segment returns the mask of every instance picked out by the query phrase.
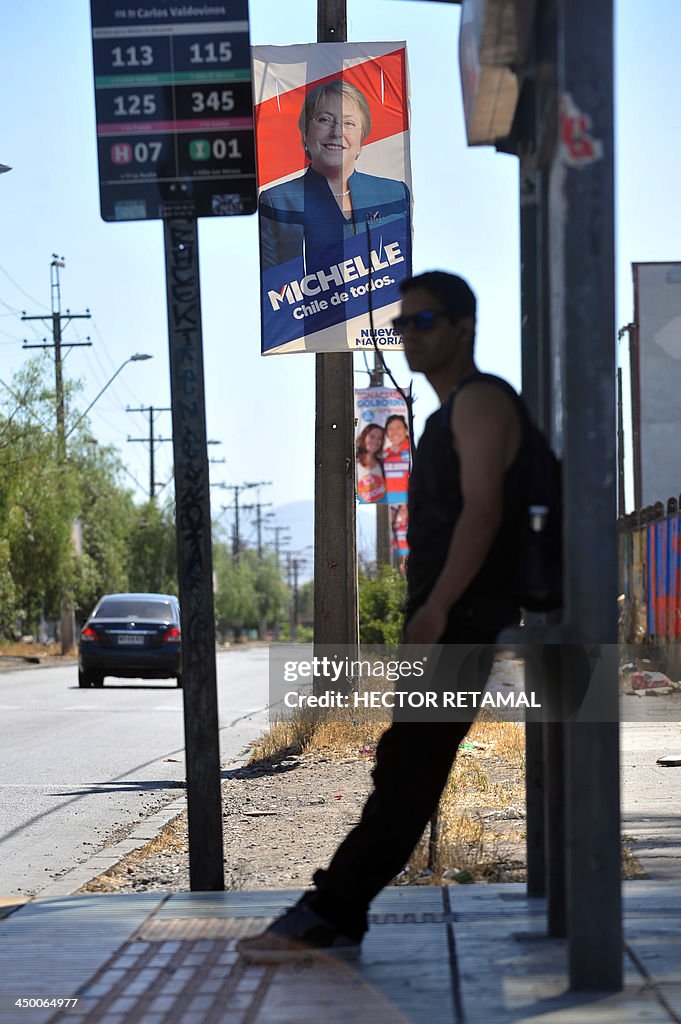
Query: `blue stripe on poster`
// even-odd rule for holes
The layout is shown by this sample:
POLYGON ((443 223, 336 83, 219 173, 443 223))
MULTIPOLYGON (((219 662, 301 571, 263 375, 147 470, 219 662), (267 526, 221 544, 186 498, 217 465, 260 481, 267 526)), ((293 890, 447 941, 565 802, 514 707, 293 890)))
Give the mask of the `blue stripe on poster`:
POLYGON ((305 266, 301 257, 263 271, 261 277, 262 347, 263 354, 295 341, 307 339, 306 347, 313 350, 315 334, 340 324, 338 351, 347 350, 344 322, 363 315, 369 316, 369 290, 375 312, 400 300, 399 283, 410 274, 410 229, 408 219, 404 218, 372 233, 369 253, 366 233, 345 239, 341 243, 315 253, 315 270, 305 266))

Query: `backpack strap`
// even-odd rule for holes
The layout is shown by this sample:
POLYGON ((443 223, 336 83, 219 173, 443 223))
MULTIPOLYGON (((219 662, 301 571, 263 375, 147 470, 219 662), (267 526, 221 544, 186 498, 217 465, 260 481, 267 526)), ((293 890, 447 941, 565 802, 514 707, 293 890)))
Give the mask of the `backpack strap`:
POLYGON ((520 416, 524 436, 533 423, 525 403, 522 398, 509 383, 496 375, 476 371, 463 378, 452 390, 446 401, 441 407, 440 413, 442 426, 448 425, 451 421, 451 414, 454 402, 461 390, 469 384, 476 382, 486 382, 494 385, 506 393, 513 403, 520 416))

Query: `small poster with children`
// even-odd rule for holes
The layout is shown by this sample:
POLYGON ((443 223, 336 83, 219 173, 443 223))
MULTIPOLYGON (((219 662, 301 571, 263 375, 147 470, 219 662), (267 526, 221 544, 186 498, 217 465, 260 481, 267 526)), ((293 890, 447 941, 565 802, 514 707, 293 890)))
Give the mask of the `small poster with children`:
POLYGON ((409 551, 407 536, 408 528, 408 507, 405 503, 390 506, 390 526, 391 548, 394 562, 403 573, 406 569, 406 562, 409 551))
POLYGON ((407 405, 403 396, 397 389, 371 387, 355 390, 356 444, 356 492, 360 503, 401 505, 407 502, 408 483, 411 466, 411 445, 409 433, 407 405))

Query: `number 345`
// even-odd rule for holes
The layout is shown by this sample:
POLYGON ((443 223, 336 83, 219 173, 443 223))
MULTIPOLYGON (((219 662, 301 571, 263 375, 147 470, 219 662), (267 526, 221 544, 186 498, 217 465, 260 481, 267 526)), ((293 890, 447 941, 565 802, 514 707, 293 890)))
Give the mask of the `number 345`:
POLYGON ((192 92, 192 113, 202 113, 207 110, 218 112, 229 112, 233 110, 235 105, 233 90, 213 90, 205 93, 197 91, 192 92))

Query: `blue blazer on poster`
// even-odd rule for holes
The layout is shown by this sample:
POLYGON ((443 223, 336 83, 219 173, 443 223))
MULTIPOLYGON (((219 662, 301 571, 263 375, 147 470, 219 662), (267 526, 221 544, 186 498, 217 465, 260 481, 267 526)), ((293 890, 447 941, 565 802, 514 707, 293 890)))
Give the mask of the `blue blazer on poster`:
MULTIPOLYGON (((410 221, 410 192, 405 182, 353 171, 348 180, 352 203, 352 212, 346 217, 334 198, 326 178, 309 168, 300 176, 261 192, 259 201, 261 265, 264 271, 305 255, 306 264, 312 252, 327 249, 337 243, 341 252, 344 241, 375 229, 379 230, 394 221, 410 221)), ((407 229, 406 236, 409 240, 411 233, 407 229)))

